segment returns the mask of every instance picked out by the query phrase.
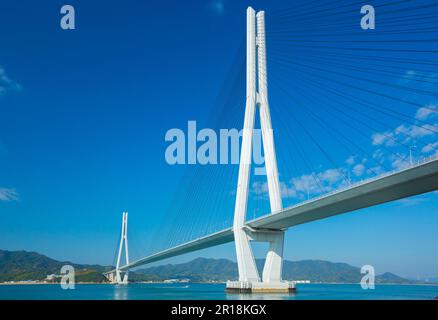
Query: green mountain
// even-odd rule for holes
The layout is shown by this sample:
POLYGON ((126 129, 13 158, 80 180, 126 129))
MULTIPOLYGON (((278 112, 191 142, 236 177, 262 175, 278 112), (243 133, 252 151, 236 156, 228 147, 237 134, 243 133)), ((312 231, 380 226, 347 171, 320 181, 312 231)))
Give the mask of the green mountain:
POLYGON ((237 265, 236 263, 226 259, 214 259, 198 258, 186 263, 176 264, 168 264, 142 269, 136 271, 138 279, 148 280, 161 279, 189 279, 192 281, 223 281, 235 279, 237 278, 237 265))
MULTIPOLYGON (((284 278, 287 279, 296 280, 300 279, 309 280, 313 282, 351 283, 359 283, 364 275, 360 273, 360 268, 344 263, 336 263, 319 260, 303 260, 301 261, 284 261, 283 270, 284 278)), ((414 281, 403 278, 391 273, 387 272, 376 276, 375 281, 377 283, 415 283, 414 281)))
MULTIPOLYGON (((68 261, 57 261, 35 252, 19 251, 8 251, 0 250, 0 282, 11 281, 45 280, 47 276, 52 274, 59 275, 62 266, 68 264, 75 267, 76 282, 106 282, 102 273, 115 267, 108 266, 76 264, 68 261)), ((187 279, 198 282, 213 281, 223 281, 237 279, 237 263, 226 259, 214 259, 198 258, 186 263, 161 265, 130 272, 130 281, 159 281, 169 279, 187 279)), ((359 283, 363 275, 360 272, 360 268, 343 263, 334 263, 326 261, 315 260, 289 261, 285 260, 283 267, 283 275, 286 280, 308 280, 312 282, 359 283)), ((376 283, 421 283, 417 281, 405 279, 388 272, 376 276, 376 283)), ((264 260, 256 260, 257 265, 260 271, 263 266, 264 260)), ((59 281, 58 277, 55 281, 59 281)))
POLYGON ((10 251, 0 250, 0 282, 9 281, 43 280, 49 275, 54 274, 59 276, 62 265, 72 265, 75 269, 76 282, 103 282, 105 279, 102 274, 105 270, 110 270, 110 267, 105 267, 98 265, 83 265, 77 264, 67 261, 58 261, 37 253, 36 252, 18 251, 10 251))
MULTIPOLYGON (((214 259, 198 258, 189 262, 180 264, 170 264, 147 268, 136 271, 137 280, 178 279, 189 279, 192 281, 223 281, 237 279, 237 264, 227 259, 214 259)), ((289 261, 285 260, 283 266, 283 277, 288 280, 310 280, 311 282, 340 283, 359 283, 363 276, 360 272, 360 268, 349 265, 345 263, 334 263, 326 261, 316 260, 289 261)), ((418 283, 416 281, 405 279, 391 273, 386 273, 376 276, 376 283, 418 283)), ((264 260, 256 260, 257 266, 261 273, 263 266, 264 260)))

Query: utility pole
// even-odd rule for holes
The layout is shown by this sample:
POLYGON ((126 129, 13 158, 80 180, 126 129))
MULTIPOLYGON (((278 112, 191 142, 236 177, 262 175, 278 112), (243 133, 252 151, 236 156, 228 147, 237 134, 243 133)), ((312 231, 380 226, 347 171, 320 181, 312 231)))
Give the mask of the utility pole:
POLYGON ((412 166, 414 165, 413 160, 413 155, 412 153, 413 149, 416 149, 416 145, 411 145, 409 148, 409 149, 410 165, 412 166))

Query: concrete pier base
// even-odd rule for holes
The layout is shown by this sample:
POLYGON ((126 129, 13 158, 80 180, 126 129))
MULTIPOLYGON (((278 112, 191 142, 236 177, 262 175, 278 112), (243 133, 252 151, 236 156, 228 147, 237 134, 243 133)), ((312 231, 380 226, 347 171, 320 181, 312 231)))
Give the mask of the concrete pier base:
POLYGON ((229 293, 290 293, 296 293, 296 287, 295 282, 291 281, 271 282, 255 282, 233 281, 227 281, 226 286, 226 291, 229 293))

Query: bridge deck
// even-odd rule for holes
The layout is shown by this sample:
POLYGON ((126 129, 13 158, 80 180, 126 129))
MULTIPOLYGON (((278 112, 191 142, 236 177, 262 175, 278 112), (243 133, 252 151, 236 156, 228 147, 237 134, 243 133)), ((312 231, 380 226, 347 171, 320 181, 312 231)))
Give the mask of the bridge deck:
MULTIPOLYGON (((436 190, 438 189, 438 159, 434 158, 429 161, 399 171, 386 174, 373 179, 366 180, 341 190, 337 190, 328 194, 303 202, 275 213, 269 214, 259 218, 248 221, 247 225, 255 229, 285 229, 297 225, 364 208, 379 204, 436 190)), ((175 256, 194 251, 230 242, 234 240, 232 228, 223 230, 165 250, 133 262, 122 267, 122 271, 175 256)))
POLYGON ((234 239, 232 228, 230 228, 205 236, 171 248, 165 250, 151 255, 133 262, 120 268, 123 271, 142 265, 154 262, 175 256, 183 254, 226 243, 233 241, 234 239))

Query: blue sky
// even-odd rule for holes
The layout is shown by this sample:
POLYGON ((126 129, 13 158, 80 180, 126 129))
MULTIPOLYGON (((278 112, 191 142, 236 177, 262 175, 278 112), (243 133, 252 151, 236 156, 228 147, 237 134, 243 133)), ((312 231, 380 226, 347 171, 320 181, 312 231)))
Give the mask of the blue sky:
MULTIPOLYGON (((162 246, 228 225, 232 219, 237 168, 233 166, 169 166, 164 159, 166 130, 173 128, 186 129, 188 120, 196 120, 199 127, 222 128, 241 127, 244 113, 244 53, 245 11, 248 5, 266 10, 270 101, 285 206, 321 193, 315 175, 328 191, 343 185, 347 174, 354 182, 407 164, 408 147, 415 145, 414 160, 436 153, 436 97, 428 92, 437 92, 434 54, 425 52, 436 49, 437 24, 426 18, 418 22, 415 18, 432 16, 438 7, 412 10, 413 4, 377 8, 377 29, 370 34, 360 29, 360 7, 344 0, 337 8, 332 1, 320 1, 313 7, 303 1, 171 1, 153 4, 130 0, 122 2, 100 1, 71 1, 76 10, 76 30, 66 31, 59 27, 61 1, 48 1, 38 5, 19 0, 0 4, 0 249, 33 250, 57 259, 86 263, 112 264, 123 210, 129 211, 129 237, 131 258, 137 258, 162 246), (193 223, 199 223, 199 230, 192 230, 193 223)), ((374 265, 377 273, 388 271, 411 277, 438 276, 438 260, 435 246, 438 224, 437 196, 435 192, 292 228, 287 234, 285 256, 289 260, 316 259, 374 265)), ((268 213, 264 178, 256 175, 253 180, 248 216, 268 213)), ((199 256, 235 258, 233 245, 229 244, 171 260, 184 261, 199 256)), ((368 1, 378 6, 390 1, 368 1)), ((256 252, 261 257, 262 245, 256 252)))

